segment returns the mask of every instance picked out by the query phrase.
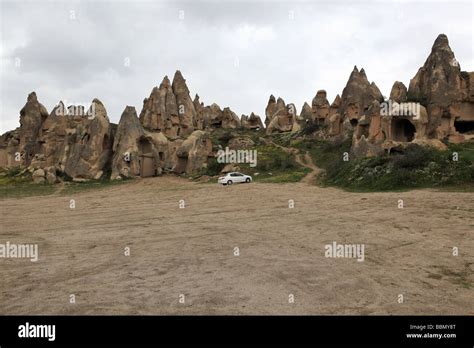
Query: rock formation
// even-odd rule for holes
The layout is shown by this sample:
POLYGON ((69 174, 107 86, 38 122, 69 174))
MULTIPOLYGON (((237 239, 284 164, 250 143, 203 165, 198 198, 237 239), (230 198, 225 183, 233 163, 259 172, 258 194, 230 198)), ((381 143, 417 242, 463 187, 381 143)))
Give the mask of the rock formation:
POLYGON ((330 105, 327 99, 327 94, 325 90, 319 90, 314 98, 313 97, 312 104, 312 108, 311 106, 313 116, 313 120, 317 123, 324 123, 327 119, 329 117, 329 113, 330 105))
POLYGON ((263 130, 264 128, 263 124, 260 117, 252 112, 250 116, 242 115, 241 120, 241 124, 242 128, 246 129, 259 130, 263 130))
POLYGON ((7 132, 0 136, 0 168, 6 168, 19 167, 21 164, 21 158, 19 146, 20 142, 20 128, 18 127, 17 129, 7 132))
MULTIPOLYGON (((64 175, 76 180, 98 179, 111 172, 112 180, 126 177, 159 175, 164 172, 187 173, 197 172, 205 168, 213 150, 209 133, 218 128, 260 130, 264 127, 259 116, 253 113, 240 119, 229 107, 222 109, 215 103, 205 106, 197 94, 192 101, 182 72, 176 71, 172 84, 166 75, 159 86, 153 88, 138 117, 134 107, 126 106, 118 125, 110 124, 105 106, 96 98, 88 109, 80 105, 65 106, 61 101, 49 115, 33 91, 28 97, 26 103, 20 111, 20 127, 0 136, 0 167, 20 167, 29 172, 36 183, 54 183, 64 175)), ((295 104, 285 104, 283 99, 270 96, 265 112, 266 133, 297 132, 305 127, 318 136, 331 139, 352 137, 352 151, 357 157, 373 156, 415 143, 445 149, 444 141, 459 142, 474 139, 474 72, 462 72, 445 35, 441 34, 436 40, 426 61, 410 82, 408 90, 402 82, 396 81, 386 101, 375 83, 368 80, 365 71, 354 68, 341 95, 329 104, 325 90, 319 90, 310 104, 305 103, 297 116, 295 104)))
POLYGON ((342 130, 342 128, 343 118, 339 112, 339 110, 341 103, 341 99, 339 95, 337 95, 330 107, 329 122, 329 134, 332 135, 337 135, 341 134, 342 130))
POLYGON ((180 144, 176 147, 175 154, 177 161, 173 167, 173 171, 178 174, 185 172, 188 173, 196 172, 206 167, 208 158, 213 156, 212 149, 212 143, 207 132, 196 130, 180 144))
POLYGON ((183 77, 179 69, 175 74, 173 79, 172 88, 173 92, 176 97, 176 102, 178 110, 179 122, 180 129, 178 135, 186 136, 192 133, 196 126, 196 111, 193 102, 190 97, 189 90, 186 84, 186 81, 183 77))
POLYGON ((49 116, 46 109, 38 100, 36 94, 32 92, 28 97, 25 105, 20 112, 20 128, 14 132, 9 132, 4 135, 0 147, 4 164, 1 166, 15 166, 28 167, 36 182, 54 182, 57 173, 62 173, 77 180, 86 179, 97 179, 101 177, 111 156, 111 146, 113 139, 112 129, 104 106, 98 99, 94 99, 89 109, 85 112, 84 107, 72 106, 67 109, 61 101, 49 116))
POLYGON ((136 109, 132 106, 127 106, 122 114, 116 131, 113 146, 113 153, 111 179, 118 179, 122 177, 140 176, 139 147, 139 141, 144 138, 145 132, 137 116, 136 109))
POLYGON ((355 66, 342 93, 340 106, 338 111, 343 117, 348 119, 354 126, 362 116, 364 112, 371 104, 373 100, 383 101, 383 97, 379 89, 373 82, 371 84, 368 80, 364 69, 358 70, 356 66, 355 66))
POLYGON ((25 106, 21 109, 20 114, 19 150, 22 158, 21 164, 27 166, 29 165, 35 153, 37 153, 40 145, 37 141, 43 121, 48 117, 48 113, 45 107, 40 103, 39 103, 35 92, 31 92, 28 96, 25 106))
POLYGON ((364 115, 370 125, 366 132, 360 122, 354 135, 353 144, 353 151, 358 156, 365 156, 376 155, 392 148, 403 147, 412 142, 442 149, 446 147, 441 140, 458 142, 474 138, 474 100, 471 93, 470 80, 472 73, 462 72, 449 45, 447 37, 442 33, 435 41, 430 54, 425 63, 411 80, 408 91, 404 85, 398 81, 393 85, 389 100, 383 102, 379 107, 378 112, 374 112, 364 115))
POLYGON ((431 138, 442 138, 447 137, 456 142, 464 140, 467 136, 463 133, 471 133, 474 129, 474 87, 472 83, 474 77, 473 72, 462 72, 460 67, 449 45, 448 39, 445 34, 440 34, 435 41, 430 54, 425 63, 410 82, 408 93, 408 100, 421 103, 427 110, 429 117, 427 128, 427 135, 431 138))
POLYGON ((113 137, 112 128, 109 121, 105 107, 98 99, 93 99, 91 107, 95 110, 92 117, 83 117, 83 121, 73 129, 68 131, 59 165, 61 170, 70 177, 77 179, 97 179, 101 178, 107 163, 111 157, 112 151, 113 137))
MULTIPOLYGON (((173 137, 177 137, 180 130, 180 118, 178 114, 178 106, 177 101, 169 80, 166 75, 159 87, 154 87, 149 97, 144 100, 142 110, 139 119, 144 128, 153 131, 162 131, 166 136, 173 137)), ((184 106, 180 109, 184 110, 184 106)))
POLYGON ((287 106, 282 98, 278 98, 275 103, 275 97, 271 94, 266 110, 266 117, 265 124, 267 124, 266 133, 271 134, 277 132, 283 132, 292 131, 293 125, 297 123, 296 116, 296 108, 294 104, 288 104, 287 106))
POLYGON ((402 82, 396 81, 392 87, 390 94, 390 100, 392 100, 398 103, 405 102, 407 101, 407 89, 405 85, 402 82))
MULTIPOLYGON (((403 148, 412 142, 441 149, 446 148, 442 141, 459 142, 474 139, 474 102, 473 73, 461 71, 458 63, 455 59, 445 35, 441 34, 435 41, 431 53, 425 63, 411 81, 409 89, 401 82, 396 81, 391 90, 389 99, 385 100, 375 83, 368 80, 364 69, 359 70, 355 66, 341 95, 337 95, 330 107, 324 90, 318 91, 310 106, 305 102, 300 115, 295 117, 299 126, 292 129, 299 129, 305 125, 319 123, 327 127, 326 137, 346 137, 352 134, 353 140, 352 151, 357 157, 378 155, 385 152, 390 152, 392 148, 403 148)), ((267 107, 267 118, 266 123, 270 125, 277 110, 283 110, 272 95, 267 107)), ((274 127, 279 131, 284 128, 274 127)), ((269 126, 266 132, 271 133, 269 126)), ((319 130, 316 135, 322 136, 319 130)))

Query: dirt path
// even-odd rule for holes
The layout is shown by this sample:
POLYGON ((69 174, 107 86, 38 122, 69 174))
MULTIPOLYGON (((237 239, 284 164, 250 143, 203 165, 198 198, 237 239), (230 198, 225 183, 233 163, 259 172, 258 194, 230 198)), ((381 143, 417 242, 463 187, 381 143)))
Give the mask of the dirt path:
POLYGON ((301 181, 301 182, 309 184, 314 184, 315 178, 318 175, 323 171, 322 169, 314 165, 314 163, 311 157, 308 153, 305 153, 303 157, 299 152, 295 157, 296 162, 304 167, 311 169, 311 172, 306 175, 301 181))
POLYGON ((295 161, 302 166, 311 170, 311 172, 306 175, 300 182, 308 184, 314 184, 316 178, 323 170, 315 165, 310 155, 307 152, 303 155, 301 154, 299 149, 292 147, 285 147, 278 144, 272 141, 266 141, 269 143, 281 149, 287 153, 295 156, 295 161))
POLYGON ((0 199, 0 243, 31 243, 39 245, 39 261, 0 258, 0 314, 474 314, 474 254, 473 229, 474 196, 470 193, 455 193, 424 190, 396 193, 353 193, 301 183, 285 184, 257 183, 227 186, 196 183, 173 177, 160 177, 133 181, 97 190, 67 195, 0 199), (325 258, 325 246, 334 242, 365 245, 364 262, 352 258, 325 258), (459 249, 459 256, 451 255, 454 245, 459 249), (399 198, 404 200, 404 209, 397 208, 399 198), (75 294, 76 304, 70 304, 70 294, 75 294), (185 295, 185 304, 178 302, 181 294, 185 295), (70 208, 70 199, 75 199, 75 209, 70 208), (125 248, 130 248, 130 256, 124 256, 125 248), (294 295, 295 303, 289 303, 290 294, 294 295), (403 303, 397 302, 400 294, 405 298, 403 303), (294 200, 294 208, 289 208, 289 200, 294 200), (178 208, 182 199, 186 208, 178 208))

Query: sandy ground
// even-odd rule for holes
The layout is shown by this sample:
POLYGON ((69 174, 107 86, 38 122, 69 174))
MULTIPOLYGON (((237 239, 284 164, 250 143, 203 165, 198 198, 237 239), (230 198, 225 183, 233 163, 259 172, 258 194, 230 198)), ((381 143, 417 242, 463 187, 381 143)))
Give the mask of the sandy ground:
POLYGON ((69 197, 60 195, 0 200, 0 243, 38 243, 40 259, 35 263, 25 259, 0 259, 0 314, 474 314, 474 220, 474 194, 421 190, 399 193, 350 193, 335 189, 299 184, 245 184, 226 187, 215 184, 192 183, 185 179, 162 177, 139 180, 94 191, 82 192, 69 197), (365 261, 359 262, 353 258, 326 258, 324 246, 332 242, 365 244, 365 261), (69 199, 76 199, 76 209, 69 209, 69 199), (398 199, 404 199, 404 209, 397 209, 398 199), (459 248, 459 256, 452 256, 453 245, 459 248), (292 210, 287 206, 290 198, 296 203, 292 210), (76 295, 76 304, 70 304, 70 294, 76 295), (179 209, 179 200, 185 200, 185 209, 179 209), (126 247, 130 248, 130 256, 123 255, 126 247), (289 294, 294 294, 294 303, 289 303, 289 294), (398 294, 403 294, 403 303, 398 303, 398 294), (179 302, 180 294, 184 294, 184 304, 179 302), (233 255, 237 246, 241 255, 233 255))

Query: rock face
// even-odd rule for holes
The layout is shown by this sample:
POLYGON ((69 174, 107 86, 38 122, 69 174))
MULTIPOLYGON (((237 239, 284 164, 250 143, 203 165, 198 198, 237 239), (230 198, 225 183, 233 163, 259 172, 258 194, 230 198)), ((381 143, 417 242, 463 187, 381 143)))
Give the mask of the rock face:
POLYGON ((241 120, 241 124, 242 128, 247 129, 261 130, 264 129, 263 124, 260 117, 252 112, 250 116, 242 115, 241 120))
POLYGON ((425 63, 418 71, 414 78, 410 80, 409 91, 410 99, 414 100, 418 99, 423 105, 435 104, 443 106, 447 106, 454 101, 459 101, 464 99, 461 92, 463 88, 463 79, 459 64, 456 60, 454 54, 451 49, 446 35, 442 34, 437 37, 434 43, 430 54, 425 63))
POLYGON ((392 87, 390 94, 390 100, 392 100, 398 103, 405 102, 407 101, 407 89, 405 85, 402 82, 396 81, 392 87))
POLYGON ((231 109, 227 107, 222 110, 216 103, 206 107, 200 100, 199 96, 196 94, 194 100, 191 99, 186 81, 179 70, 174 75, 172 85, 166 75, 159 87, 154 87, 149 97, 144 99, 143 106, 139 118, 141 123, 145 130, 152 132, 161 132, 167 137, 171 139, 184 138, 191 134, 194 130, 207 130, 211 131, 216 128, 237 128, 241 126, 241 122, 239 118, 231 109))
MULTIPOLYGON (((330 106, 325 90, 319 90, 310 105, 305 103, 292 128, 293 131, 315 124, 326 127, 325 132, 312 130, 317 137, 336 138, 352 136, 352 151, 357 157, 378 155, 396 148, 404 147, 412 142, 438 148, 446 148, 442 141, 459 142, 474 139, 474 72, 462 72, 449 46, 446 36, 442 34, 435 41, 430 55, 411 82, 408 90, 402 82, 396 81, 392 88, 389 99, 385 100, 375 83, 368 80, 365 70, 354 67, 341 96, 337 96, 330 106)), ((284 102, 271 96, 266 109, 267 133, 290 131, 289 118, 285 111, 284 102)))
POLYGON ((266 117, 265 124, 268 124, 266 129, 266 133, 270 134, 278 132, 285 132, 292 131, 293 125, 297 123, 296 116, 296 108, 294 104, 288 104, 287 106, 282 98, 278 98, 276 102, 274 97, 275 96, 271 95, 266 109, 266 117))
POLYGON ((7 132, 0 136, 0 168, 8 168, 17 167, 21 166, 21 161, 22 161, 19 149, 20 139, 20 128, 7 132))
MULTIPOLYGON (((159 175, 164 172, 187 173, 197 172, 206 167, 208 158, 213 155, 209 133, 218 128, 260 130, 264 127, 259 116, 253 113, 240 119, 229 107, 222 108, 215 103, 205 106, 197 94, 192 101, 185 80, 180 71, 176 71, 172 82, 165 76, 159 87, 153 88, 138 117, 134 107, 126 106, 118 125, 111 124, 104 106, 98 99, 94 99, 89 109, 78 105, 65 106, 61 101, 50 114, 32 91, 20 113, 20 127, 0 136, 0 167, 20 166, 31 173, 34 181, 40 183, 54 183, 65 175, 75 180, 99 179, 110 172, 112 179, 139 176, 143 177, 159 175)), ((325 90, 319 90, 310 104, 305 102, 298 116, 294 104, 286 104, 283 99, 270 96, 265 112, 266 133, 308 131, 326 139, 338 139, 352 137, 352 153, 359 157, 373 156, 415 143, 444 149, 444 141, 461 142, 474 139, 474 73, 462 71, 449 45, 447 37, 441 33, 436 40, 426 61, 410 82, 408 90, 402 82, 395 82, 390 93, 390 98, 385 101, 375 82, 369 82, 364 69, 354 68, 341 95, 330 104, 325 90)))
POLYGON ((390 94, 390 99, 368 110, 363 117, 369 125, 362 124, 360 120, 353 137, 353 152, 358 156, 369 156, 376 155, 394 148, 404 147, 411 142, 440 149, 446 148, 442 141, 460 142, 474 138, 474 102, 471 84, 472 73, 462 72, 449 45, 447 37, 442 33, 435 41, 430 54, 425 63, 410 82, 408 92, 402 82, 396 81, 390 94))
POLYGON ((179 138, 171 141, 161 132, 154 132, 145 130, 139 121, 134 107, 127 106, 124 110, 117 129, 114 145, 114 155, 112 165, 112 179, 118 179, 124 177, 133 177, 137 176, 146 177, 161 175, 165 171, 174 172, 178 174, 196 172, 206 166, 208 158, 212 155, 212 143, 207 132, 198 130, 193 132, 185 139, 179 138))
POLYGON ((190 136, 176 147, 175 155, 177 159, 173 167, 173 171, 178 174, 185 172, 188 173, 195 172, 207 166, 207 159, 213 156, 212 149, 212 143, 207 132, 198 130, 193 132, 190 136))
POLYGON ((95 110, 94 115, 91 119, 87 118, 78 126, 68 133, 65 143, 64 151, 60 163, 61 169, 69 176, 73 178, 86 179, 99 179, 102 175, 105 168, 112 155, 113 134, 107 113, 103 104, 98 99, 94 99, 92 103, 95 110))
POLYGON ((94 99, 89 109, 85 111, 84 107, 72 106, 67 109, 61 101, 49 116, 43 104, 38 102, 36 93, 32 92, 27 98, 27 102, 20 112, 20 128, 13 132, 9 132, 2 136, 1 154, 0 158, 2 166, 14 166, 29 167, 34 176, 35 182, 56 182, 56 171, 77 179, 96 179, 100 178, 111 156, 111 146, 113 139, 112 129, 104 106, 98 99, 94 99), (48 168, 46 173, 41 170, 48 168))
POLYGON ((226 128, 233 129, 240 127, 240 121, 239 117, 229 108, 227 107, 223 109, 222 116, 222 128, 226 128))
POLYGON ((28 96, 25 106, 21 109, 20 114, 19 150, 22 158, 21 164, 27 166, 29 165, 35 153, 37 153, 40 145, 37 141, 43 121, 48 117, 48 113, 45 107, 40 103, 39 103, 35 92, 31 92, 28 96))
POLYGON ((330 107, 329 122, 329 134, 332 135, 337 135, 341 134, 342 130, 342 126, 343 118, 339 112, 339 110, 341 103, 341 99, 339 95, 337 95, 330 107))
MULTIPOLYGON (((18 129, 6 133, 0 136, 0 167, 20 166, 28 169, 35 183, 53 183, 58 181, 57 175, 67 175, 75 181, 82 181, 101 178, 110 170, 112 179, 140 176, 144 177, 160 175, 165 171, 171 172, 176 168, 179 173, 197 171, 206 166, 208 158, 212 153, 212 143, 206 131, 196 131, 187 136, 175 134, 168 139, 163 132, 154 126, 163 120, 158 117, 151 117, 153 113, 144 114, 142 120, 149 128, 144 127, 137 116, 135 108, 127 105, 117 126, 110 123, 104 105, 95 98, 86 113, 83 107, 73 106, 66 108, 61 101, 49 115, 44 107, 37 101, 36 94, 31 93, 25 106, 21 111, 21 125, 18 129), (76 110, 82 110, 78 115, 76 110)), ((232 123, 240 125, 240 119, 227 107, 219 116, 226 126, 233 127, 232 123)), ((165 79, 160 89, 153 90, 151 99, 159 101, 164 90, 166 110, 167 83, 165 79)))
POLYGON ((348 119, 353 124, 357 124, 358 121, 362 116, 364 112, 374 100, 381 102, 383 101, 383 97, 379 89, 373 82, 371 84, 368 80, 364 69, 358 70, 356 66, 355 66, 343 91, 341 97, 340 107, 338 111, 343 117, 348 119))
POLYGON ((144 138, 145 132, 137 116, 136 109, 132 106, 127 106, 122 114, 116 131, 113 146, 113 153, 111 178, 116 179, 123 177, 140 176, 140 164, 139 160, 140 156, 139 151, 139 140, 144 138))
MULTIPOLYGON (((180 118, 178 114, 178 106, 177 101, 169 80, 166 75, 159 87, 154 87, 149 97, 144 100, 142 110, 140 114, 140 121, 144 128, 154 131, 162 131, 166 136, 173 137, 179 136, 180 128, 180 118)), ((180 109, 184 110, 184 106, 180 109)))
POLYGON ((313 120, 317 122, 318 123, 324 123, 327 119, 329 117, 329 113, 330 105, 327 99, 327 94, 325 90, 319 90, 316 95, 313 99, 312 102, 312 106, 313 120))
POLYGON ((186 84, 186 81, 183 77, 179 69, 175 74, 173 79, 172 88, 173 92, 176 97, 176 103, 178 108, 179 124, 180 128, 178 134, 179 135, 186 136, 192 133, 196 127, 196 111, 193 102, 190 97, 189 90, 186 84))
POLYGON ((204 103, 200 102, 199 94, 195 94, 195 98, 193 101, 194 107, 196 111, 196 128, 200 130, 205 129, 208 127, 209 123, 208 114, 206 113, 206 109, 204 105, 204 103))
POLYGON ((454 138, 458 141, 467 137, 464 133, 471 133, 474 128, 474 99, 472 82, 473 73, 462 72, 460 67, 449 45, 448 39, 445 34, 440 34, 435 41, 430 54, 425 63, 410 82, 408 93, 408 100, 418 102, 426 107, 429 118, 427 129, 428 138, 454 138))
POLYGON ((276 104, 276 100, 274 96, 272 95, 270 95, 269 100, 267 104, 267 106, 265 110, 265 117, 266 115, 265 122, 265 127, 268 127, 272 119, 275 112, 276 104))

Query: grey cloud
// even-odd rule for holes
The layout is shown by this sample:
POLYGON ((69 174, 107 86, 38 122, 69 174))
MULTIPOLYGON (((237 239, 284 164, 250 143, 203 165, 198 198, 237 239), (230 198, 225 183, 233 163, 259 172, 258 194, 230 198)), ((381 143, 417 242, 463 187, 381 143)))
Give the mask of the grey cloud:
POLYGON ((2 39, 1 60, 1 133, 18 125, 18 114, 29 92, 36 90, 39 100, 50 110, 61 99, 76 102, 87 102, 97 97, 103 101, 112 120, 117 122, 126 104, 135 106, 139 112, 143 99, 167 74, 171 79, 176 69, 182 70, 192 96, 197 92, 206 104, 216 102, 223 107, 228 105, 239 114, 254 112, 262 116, 270 93, 283 97, 286 102, 294 102, 299 111, 304 101, 310 101, 318 89, 327 89, 330 102, 342 90, 354 65, 364 67, 370 80, 376 83, 387 96, 394 81, 400 80, 407 84, 426 58, 436 36, 443 31, 448 35, 452 47, 463 69, 472 71, 472 31, 466 29, 472 27, 471 6, 469 2, 433 2, 307 1, 234 1, 226 2, 208 1, 77 1, 1 2, 2 39), (16 56, 21 59, 21 67, 14 66, 16 56), (184 19, 179 18, 180 10, 184 11, 184 19), (130 66, 123 64, 128 58, 130 66), (237 58, 239 67, 233 65, 237 58))

